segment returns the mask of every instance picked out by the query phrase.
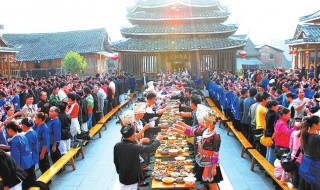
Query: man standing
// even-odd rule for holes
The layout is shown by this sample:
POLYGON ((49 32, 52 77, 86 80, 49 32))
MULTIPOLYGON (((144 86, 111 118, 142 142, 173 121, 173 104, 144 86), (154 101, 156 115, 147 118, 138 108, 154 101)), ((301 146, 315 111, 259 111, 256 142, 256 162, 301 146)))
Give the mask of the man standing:
POLYGON ((305 93, 303 88, 299 88, 297 92, 298 98, 293 101, 293 106, 295 111, 294 118, 296 120, 301 121, 304 116, 304 111, 307 107, 310 100, 310 99, 305 97, 305 93))
POLYGON ((160 145, 160 140, 162 140, 162 136, 158 136, 156 140, 150 145, 139 145, 134 143, 135 137, 135 131, 133 125, 128 125, 121 128, 121 133, 123 138, 121 142, 117 143, 114 148, 114 162, 116 170, 119 175, 120 187, 121 190, 138 190, 138 182, 143 181, 141 170, 139 154, 155 152, 160 145))
POLYGON ((60 100, 59 95, 58 97, 59 88, 58 86, 54 86, 52 89, 52 93, 49 98, 49 103, 53 106, 59 107, 57 106, 59 106, 60 100))
POLYGON ((48 115, 49 113, 50 105, 48 100, 47 99, 47 93, 45 91, 41 91, 40 96, 40 100, 37 105, 38 109, 37 108, 37 112, 42 112, 48 115))
POLYGON ((145 72, 143 72, 142 80, 143 84, 143 86, 146 86, 149 81, 148 82, 148 77, 147 77, 145 72))
POLYGON ((256 88, 250 88, 249 93, 249 97, 245 98, 243 104, 243 115, 241 121, 241 122, 243 125, 243 132, 246 137, 250 142, 252 141, 251 126, 250 127, 251 121, 251 119, 248 114, 251 106, 252 105, 257 102, 256 101, 255 97, 257 93, 257 92, 256 88), (251 141, 250 140, 251 138, 251 141))

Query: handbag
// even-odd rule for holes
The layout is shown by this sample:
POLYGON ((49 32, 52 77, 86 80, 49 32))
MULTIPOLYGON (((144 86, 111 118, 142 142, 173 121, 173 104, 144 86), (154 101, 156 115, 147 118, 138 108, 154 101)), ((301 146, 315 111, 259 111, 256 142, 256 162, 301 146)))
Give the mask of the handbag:
POLYGON ((79 134, 77 134, 77 139, 90 140, 92 140, 92 137, 89 136, 89 131, 83 131, 79 134))
POLYGON ((266 137, 265 134, 265 132, 260 139, 260 144, 266 147, 271 147, 274 143, 273 138, 273 134, 272 137, 266 137))
POLYGON ((284 171, 289 172, 291 172, 294 168, 296 165, 296 160, 299 155, 301 151, 301 149, 300 147, 296 154, 294 158, 292 159, 291 155, 292 151, 289 152, 282 155, 281 160, 281 165, 284 171))

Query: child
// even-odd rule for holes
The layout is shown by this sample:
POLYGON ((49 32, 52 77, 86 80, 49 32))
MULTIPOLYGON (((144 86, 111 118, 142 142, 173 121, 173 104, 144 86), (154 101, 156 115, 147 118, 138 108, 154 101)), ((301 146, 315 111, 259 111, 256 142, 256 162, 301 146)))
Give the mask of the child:
POLYGON ((281 158, 284 152, 282 151, 278 151, 276 154, 276 160, 274 162, 274 174, 276 178, 282 181, 286 181, 288 179, 286 173, 283 169, 281 165, 281 158))

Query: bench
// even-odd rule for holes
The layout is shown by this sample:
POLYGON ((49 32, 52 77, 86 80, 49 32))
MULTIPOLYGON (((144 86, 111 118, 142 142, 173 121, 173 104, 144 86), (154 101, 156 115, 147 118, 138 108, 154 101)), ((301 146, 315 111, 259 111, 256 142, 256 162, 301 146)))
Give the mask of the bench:
MULTIPOLYGON (((73 170, 76 170, 76 164, 75 166, 74 156, 79 152, 77 151, 81 151, 82 157, 83 160, 84 158, 84 149, 81 145, 81 147, 74 148, 70 148, 70 150, 65 154, 55 163, 44 173, 36 180, 47 184, 61 169, 65 168, 65 166, 70 160, 73 170)), ((32 187, 28 189, 31 190, 36 190, 40 188, 36 187, 32 187)))
MULTIPOLYGON (((227 122, 228 127, 229 127, 240 142, 242 146, 241 151, 241 155, 242 159, 245 151, 246 150, 251 149, 254 147, 251 144, 241 132, 236 130, 233 125, 232 122, 227 122)), ((229 135, 229 133, 226 134, 229 135)))
POLYGON ((94 137, 95 135, 95 134, 99 133, 99 138, 103 137, 102 136, 102 134, 101 130, 104 124, 98 123, 94 125, 89 131, 89 135, 90 137, 94 137))
POLYGON ((220 117, 221 121, 219 124, 219 128, 221 128, 221 122, 225 127, 227 120, 228 122, 228 118, 220 111, 222 110, 220 110, 216 107, 211 107, 218 115, 220 117))
POLYGON ((216 106, 212 100, 210 99, 212 98, 206 98, 206 100, 210 107, 216 107, 216 106))
POLYGON ((296 188, 289 182, 285 181, 281 181, 274 176, 274 166, 267 161, 256 149, 250 149, 248 150, 252 157, 252 158, 250 170, 253 171, 254 171, 254 165, 256 161, 261 165, 270 176, 282 189, 287 190, 296 190, 296 188))

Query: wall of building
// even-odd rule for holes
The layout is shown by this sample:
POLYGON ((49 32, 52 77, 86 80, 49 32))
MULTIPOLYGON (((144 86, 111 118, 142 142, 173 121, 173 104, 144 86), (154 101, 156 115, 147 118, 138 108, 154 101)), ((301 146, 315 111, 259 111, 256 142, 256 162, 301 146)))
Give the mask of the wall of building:
MULTIPOLYGON (((36 72, 34 71, 40 71, 36 73, 41 73, 45 71, 47 72, 49 71, 53 74, 55 74, 51 72, 52 69, 56 70, 56 69, 61 67, 62 61, 62 59, 55 59, 53 60, 44 60, 37 62, 38 61, 19 62, 15 63, 12 67, 13 70, 33 70, 35 74, 36 72)), ((87 62, 87 67, 85 70, 85 74, 88 74, 93 75, 97 73, 101 73, 105 71, 107 68, 107 57, 103 56, 101 56, 101 62, 100 59, 100 55, 96 54, 85 54, 82 56, 84 56, 87 62)))
POLYGON ((260 48, 260 54, 261 52, 260 60, 266 68, 267 67, 282 67, 283 59, 283 52, 281 51, 268 46, 262 46, 264 47, 260 48))

